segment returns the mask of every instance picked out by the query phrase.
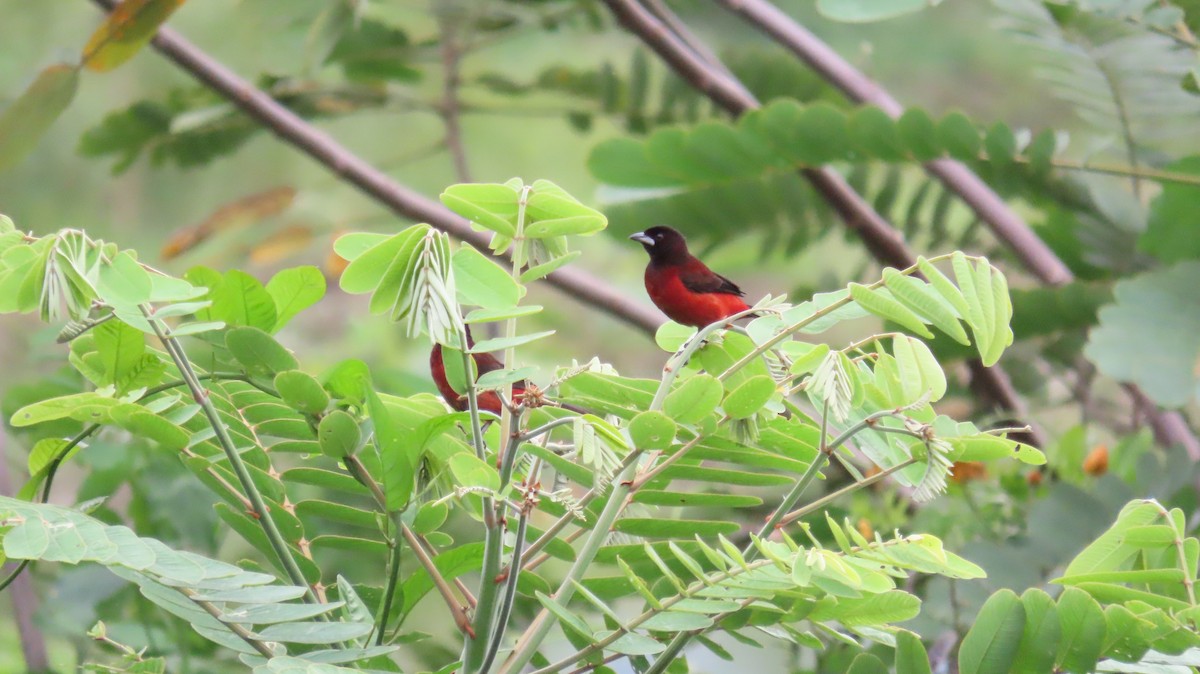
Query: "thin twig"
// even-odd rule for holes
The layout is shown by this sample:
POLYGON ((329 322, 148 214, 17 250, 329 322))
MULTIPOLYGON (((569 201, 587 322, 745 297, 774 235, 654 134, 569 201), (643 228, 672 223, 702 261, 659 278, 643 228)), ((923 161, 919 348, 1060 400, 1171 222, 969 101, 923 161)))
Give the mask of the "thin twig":
MULTIPOLYGON (((718 0, 800 58, 853 101, 874 104, 891 116, 899 117, 904 107, 883 87, 869 78, 808 30, 767 0, 718 0)), ((1074 281, 1074 275, 1064 263, 988 185, 961 163, 948 159, 937 159, 926 164, 926 169, 973 209, 979 217, 1014 253, 1037 278, 1047 285, 1060 285, 1074 281)), ((1160 444, 1182 444, 1192 460, 1200 460, 1200 441, 1178 412, 1161 410, 1135 385, 1123 384, 1136 407, 1148 416, 1160 444)), ((1024 416, 1020 402, 1006 377, 995 376, 993 380, 985 379, 995 401, 1024 416)), ((971 369, 974 377, 989 377, 986 369, 972 360, 971 369)), ((1105 167, 1092 167, 1102 173, 1105 167)))
POLYGON ((413 550, 419 562, 429 575, 451 612, 456 624, 462 632, 475 639, 475 634, 470 621, 465 612, 465 608, 459 603, 449 585, 437 568, 434 562, 428 555, 411 529, 402 522, 398 522, 400 531, 413 550))
MULTIPOLYGON (((422 545, 422 541, 400 518, 394 517, 394 522, 399 532, 405 539, 443 598, 457 625, 464 633, 473 633, 469 620, 462 605, 454 595, 446 581, 422 545)), ((393 549, 389 561, 389 580, 384 592, 383 604, 377 622, 377 644, 381 642, 390 610, 391 597, 394 593, 398 574, 400 541, 394 539, 391 543, 393 549)), ((381 512, 387 513, 386 497, 380 487, 356 456, 348 455, 342 460, 348 472, 371 492, 381 512)))
MULTIPOLYGON (((670 33, 665 26, 644 8, 632 0, 603 0, 623 25, 659 54, 680 76, 720 106, 736 116, 761 106, 757 100, 742 93, 742 88, 731 82, 729 77, 714 69, 697 56, 670 33)), ((875 259, 884 264, 900 268, 912 266, 916 257, 904 242, 902 235, 875 211, 839 175, 828 169, 805 168, 801 173, 841 217, 845 225, 859 236, 875 259)), ((1007 378, 1000 374, 997 367, 988 368, 972 367, 973 379, 989 391, 989 397, 1007 409, 1024 416, 1023 403, 1007 378)), ((1045 437, 1040 435, 1036 444, 1044 445, 1045 437)))
POLYGON ((222 620, 223 612, 210 602, 195 598, 198 593, 187 588, 175 588, 191 601, 196 604, 224 626, 263 656, 269 659, 275 657, 276 653, 269 648, 267 644, 257 638, 241 624, 222 620))
POLYGON ((142 312, 179 370, 196 403, 200 405, 242 488, 254 507, 254 513, 289 580, 295 585, 305 587, 305 598, 312 603, 321 603, 313 588, 308 582, 291 552, 290 547, 277 526, 260 492, 218 413, 208 393, 201 384, 190 362, 177 340, 168 333, 166 327, 143 305, 142 312))
MULTIPOLYGON (((490 235, 473 230, 469 222, 440 204, 399 183, 264 93, 170 29, 161 26, 152 42, 154 48, 181 68, 276 134, 280 139, 296 148, 397 214, 415 221, 427 223, 483 250, 487 250, 490 235)), ((652 334, 663 321, 662 314, 647 304, 632 300, 603 279, 574 267, 567 267, 555 271, 546 278, 549 283, 579 301, 652 334)), ((116 8, 116 0, 92 0, 107 12, 116 8)))
POLYGON ((464 45, 459 40, 463 32, 462 9, 457 1, 443 0, 436 8, 435 12, 441 35, 440 48, 443 72, 443 84, 441 105, 439 110, 445 129, 445 143, 452 160, 457 180, 461 182, 471 182, 470 172, 461 130, 460 117, 461 108, 458 93, 461 82, 460 63, 464 45))

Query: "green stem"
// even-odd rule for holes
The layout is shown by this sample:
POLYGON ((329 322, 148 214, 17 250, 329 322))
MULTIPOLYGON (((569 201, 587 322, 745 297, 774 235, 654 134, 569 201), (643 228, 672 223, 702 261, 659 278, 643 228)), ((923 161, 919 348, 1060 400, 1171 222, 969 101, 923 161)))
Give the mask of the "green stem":
POLYGON ((733 321, 760 311, 755 309, 748 309, 708 325, 702 328, 685 343, 682 348, 669 358, 664 368, 664 373, 649 409, 656 410, 661 409, 666 397, 669 393, 672 384, 680 372, 697 350, 703 346, 708 336, 717 330, 724 327, 733 321))
POLYGON ((787 514, 780 520, 779 525, 783 526, 795 521, 825 506, 843 496, 876 483, 897 472, 918 462, 916 458, 909 458, 899 464, 837 490, 797 510, 787 514))
POLYGON ((177 588, 181 593, 208 613, 215 619, 263 656, 269 659, 275 657, 276 653, 263 642, 258 639, 242 625, 237 623, 225 622, 222 618, 223 614, 222 610, 217 608, 213 603, 195 598, 198 593, 186 588, 177 588))
POLYGON ((392 536, 389 542, 390 550, 388 561, 388 579, 380 603, 377 608, 375 623, 375 635, 374 642, 376 646, 382 645, 385 637, 387 622, 391 613, 391 608, 398 584, 402 559, 402 547, 400 539, 400 529, 403 525, 397 513, 392 516, 393 528, 392 536))
POLYGON ((286 574, 294 585, 304 587, 306 600, 312 603, 321 603, 310 584, 306 580, 287 543, 278 528, 260 492, 218 413, 207 392, 200 384, 199 379, 177 340, 168 333, 162 324, 144 305, 142 311, 160 340, 166 348, 196 401, 201 407, 242 487, 254 509, 257 519, 286 574))
MULTIPOLYGON (((774 336, 766 340, 755 349, 748 353, 725 370, 717 379, 723 381, 758 357, 789 337, 793 334, 823 317, 852 302, 852 298, 848 295, 820 309, 792 324, 774 336)), ((902 275, 910 275, 918 271, 918 265, 913 265, 898 272, 902 275)), ((932 263, 951 258, 953 254, 946 254, 927 259, 927 262, 932 263)), ((877 289, 885 285, 882 279, 866 287, 873 289, 877 289)))
POLYGON ((574 423, 578 417, 574 416, 568 416, 552 420, 539 427, 522 434, 519 437, 519 443, 528 442, 558 427, 574 423))
MULTIPOLYGON (((662 601, 660 607, 652 607, 614 630, 612 634, 554 663, 536 670, 530 674, 550 674, 605 648, 640 626, 655 616, 667 611, 676 604, 692 597, 697 593, 705 589, 757 569, 774 564, 771 560, 762 560, 742 566, 736 566, 705 579, 695 581, 677 594, 662 601)), ((679 633, 689 638, 700 631, 679 633)), ((660 659, 665 654, 659 653, 660 659)))
MULTIPOLYGON (((486 657, 488 646, 495 637, 492 632, 496 629, 498 586, 496 579, 501 570, 503 539, 494 499, 485 496, 483 500, 485 535, 484 556, 474 622, 474 635, 468 633, 463 643, 461 671, 465 674, 478 674, 486 657)), ((503 405, 500 416, 500 439, 508 445, 502 458, 500 490, 504 490, 508 483, 519 446, 513 433, 514 417, 508 405, 503 405)), ((519 283, 521 268, 525 262, 523 232, 531 186, 524 186, 519 197, 513 244, 513 251, 510 275, 515 283, 519 283)), ((515 367, 515 345, 504 350, 504 362, 508 368, 515 367)), ((505 337, 510 339, 516 336, 516 318, 510 318, 505 323, 505 337)), ((468 390, 473 391, 475 382, 468 382, 468 390)), ((510 384, 506 392, 510 397, 512 389, 510 384)))
MULTIPOLYGON (((526 551, 524 556, 530 558, 548 545, 567 524, 577 519, 572 513, 567 512, 550 526, 526 551)), ((594 486, 580 498, 577 506, 579 510, 585 511, 587 507, 603 490, 594 486)), ((636 462, 637 457, 631 452, 616 469, 615 473, 619 474, 636 462)))
POLYGON ((519 520, 503 598, 500 607, 499 614, 491 640, 480 671, 486 673, 493 663, 501 645, 511 614, 515 599, 518 578, 522 570, 521 566, 530 508, 526 506, 520 510, 519 520))
MULTIPOLYGON (((892 415, 898 414, 900 410, 889 410, 873 413, 849 428, 827 445, 826 440, 827 436, 828 404, 826 401, 821 417, 820 446, 817 456, 757 533, 759 540, 768 537, 776 527, 783 525, 788 511, 798 501, 836 449, 865 428, 872 427, 877 419, 892 415)), ((661 673, 698 632, 679 632, 672 640, 665 651, 658 655, 648 671, 661 673)), ((752 540, 742 552, 747 561, 757 558, 759 550, 752 540)), ((867 480, 849 485, 850 490, 860 489, 871 484, 867 480)))
MULTIPOLYGON (((561 604, 566 605, 575 593, 575 583, 581 580, 606 538, 611 527, 624 508, 626 498, 629 494, 629 482, 636 464, 636 456, 641 450, 632 450, 631 455, 635 458, 614 478, 612 492, 604 508, 597 518, 595 527, 579 552, 573 564, 552 598, 561 604)), ((558 619, 544 608, 538 614, 522 636, 513 652, 501 670, 502 674, 515 674, 526 666, 558 619)))

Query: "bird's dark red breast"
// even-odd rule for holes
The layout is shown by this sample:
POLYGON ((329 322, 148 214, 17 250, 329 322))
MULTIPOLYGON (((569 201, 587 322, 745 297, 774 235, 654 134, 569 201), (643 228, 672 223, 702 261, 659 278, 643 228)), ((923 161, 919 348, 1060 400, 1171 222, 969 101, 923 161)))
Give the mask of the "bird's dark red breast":
POLYGON ((675 322, 689 326, 702 327, 746 310, 750 307, 741 299, 744 294, 732 281, 714 272, 688 252, 684 236, 669 227, 657 226, 629 237, 641 243, 651 257, 645 272, 645 286, 653 303, 675 322))
MULTIPOLYGON (((430 356, 430 367, 431 375, 439 391, 446 402, 457 411, 467 411, 470 403, 464 394, 454 390, 447 378, 441 344, 434 343, 430 356)), ((478 409, 500 415, 502 408, 502 401, 494 391, 480 391, 477 396, 478 409)), ((494 371, 503 369, 503 364, 493 355, 486 353, 477 353, 473 357, 479 376, 494 371)), ((512 384, 512 399, 525 393, 526 385, 524 381, 512 384)), ((474 343, 468 332, 468 343, 473 347, 474 343)))

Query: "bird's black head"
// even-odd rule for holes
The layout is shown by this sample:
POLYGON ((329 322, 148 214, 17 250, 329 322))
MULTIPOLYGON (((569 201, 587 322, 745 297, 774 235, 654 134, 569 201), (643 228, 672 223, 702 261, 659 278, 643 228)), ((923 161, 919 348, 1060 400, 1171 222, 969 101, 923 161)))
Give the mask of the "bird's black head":
POLYGON ((653 262, 665 263, 685 261, 689 256, 686 241, 682 234, 669 226, 654 226, 644 231, 633 234, 629 238, 642 244, 653 262))

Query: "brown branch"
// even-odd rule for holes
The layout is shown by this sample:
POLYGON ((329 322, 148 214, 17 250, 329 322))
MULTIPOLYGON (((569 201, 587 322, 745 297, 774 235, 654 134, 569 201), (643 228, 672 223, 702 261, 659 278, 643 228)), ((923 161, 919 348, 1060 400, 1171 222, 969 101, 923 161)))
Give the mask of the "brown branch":
MULTIPOLYGON (((470 618, 466 614, 466 607, 458 600, 442 575, 423 547, 421 542, 407 525, 401 522, 400 526, 401 532, 442 597, 453 617, 456 625, 461 631, 469 635, 473 640, 476 636, 472 627, 470 618)), ((399 544, 398 540, 395 544, 399 544)))
MULTIPOLYGON (((603 0, 618 21, 650 47, 684 79, 724 109, 736 116, 760 107, 760 103, 737 82, 709 64, 685 45, 652 14, 634 0, 603 0)), ((915 265, 916 256, 905 244, 901 234, 879 214, 836 172, 823 168, 808 168, 801 171, 804 176, 840 216, 846 226, 858 234, 873 257, 881 263, 898 268, 915 265)), ((1023 404, 1007 377, 997 367, 985 368, 976 361, 972 363, 973 386, 986 392, 986 399, 993 401, 1005 409, 1018 413, 1023 412, 1023 404)), ((1035 425, 1033 443, 1045 447, 1047 439, 1035 425)))
POLYGON ((445 142, 453 163, 457 179, 462 182, 471 182, 470 173, 460 124, 461 110, 458 92, 461 82, 460 63, 464 45, 460 44, 461 9, 456 1, 445 0, 435 9, 441 34, 440 50, 443 70, 443 92, 440 110, 446 135, 445 142))
MULTIPOLYGON (((898 118, 904 110, 903 106, 882 87, 853 66, 830 47, 777 7, 766 0, 717 0, 792 52, 853 101, 875 105, 894 118, 898 118)), ((1008 205, 976 175, 959 162, 949 159, 936 159, 925 164, 926 170, 934 175, 973 209, 998 237, 1008 245, 1029 270, 1045 283, 1055 285, 1069 282, 1073 277, 1068 268, 1008 205)))
MULTIPOLYGON (((436 202, 394 180, 329 136, 305 121, 170 29, 159 28, 152 44, 156 50, 201 82, 223 96, 245 113, 271 130, 282 140, 308 155, 328 169, 402 217, 429 224, 477 247, 486 249, 490 238, 487 234, 473 230, 468 221, 436 202)), ((609 314, 650 334, 665 320, 659 312, 647 304, 632 300, 600 278, 577 268, 563 268, 546 277, 551 284, 582 303, 609 314)), ((116 6, 115 0, 92 0, 107 12, 116 6)))
MULTIPOLYGON (((850 64, 828 45, 768 0, 716 0, 788 49, 853 101, 875 105, 894 118, 899 118, 904 108, 887 90, 850 64)), ((1065 264, 995 192, 965 165, 950 159, 938 159, 926 163, 925 168, 968 205, 999 239, 1004 242, 1031 273, 1046 285, 1059 285, 1074 281, 1074 275, 1065 264)), ((1159 410, 1135 384, 1123 384, 1134 403, 1148 418, 1160 443, 1182 445, 1192 459, 1200 459, 1200 443, 1179 413, 1159 410)))

